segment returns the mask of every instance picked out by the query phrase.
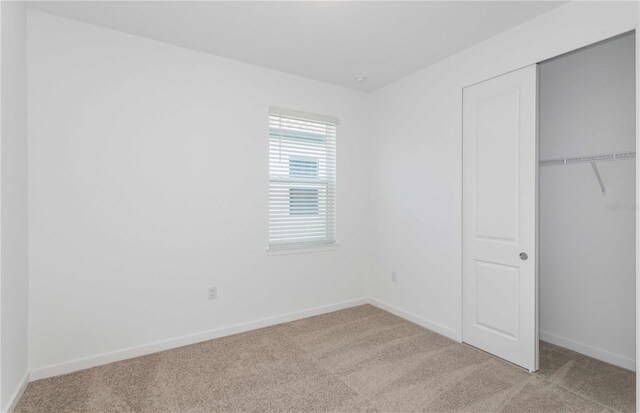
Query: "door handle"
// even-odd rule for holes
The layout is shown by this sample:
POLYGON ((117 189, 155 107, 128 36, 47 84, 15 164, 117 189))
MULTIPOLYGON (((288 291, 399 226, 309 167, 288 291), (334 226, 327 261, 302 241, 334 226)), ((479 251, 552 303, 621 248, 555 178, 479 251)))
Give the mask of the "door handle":
POLYGON ((528 259, 528 255, 524 252, 521 252, 519 255, 520 259, 523 260, 523 261, 528 259))

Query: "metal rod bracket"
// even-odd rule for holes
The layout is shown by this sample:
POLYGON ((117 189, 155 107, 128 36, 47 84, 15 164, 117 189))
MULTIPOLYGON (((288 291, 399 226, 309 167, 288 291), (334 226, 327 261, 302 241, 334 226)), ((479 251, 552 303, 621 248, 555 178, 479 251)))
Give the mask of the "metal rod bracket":
POLYGON ((592 161, 591 164, 592 167, 597 179, 601 189, 602 194, 603 193, 605 193, 605 188, 600 175, 597 167, 596 162, 592 161))

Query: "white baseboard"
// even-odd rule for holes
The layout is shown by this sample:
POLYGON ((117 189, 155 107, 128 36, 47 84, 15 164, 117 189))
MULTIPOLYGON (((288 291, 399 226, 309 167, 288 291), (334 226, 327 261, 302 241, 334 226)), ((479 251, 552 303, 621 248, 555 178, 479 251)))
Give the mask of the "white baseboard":
MULTIPOLYGON (((388 304, 374 298, 360 298, 263 319, 155 342, 125 349, 48 366, 32 370, 26 375, 11 401, 6 413, 12 412, 30 380, 36 380, 65 374, 101 365, 145 355, 178 347, 253 330, 287 322, 349 308, 368 303, 456 341, 461 342, 459 331, 388 304)), ((630 370, 635 371, 635 360, 541 331, 540 339, 551 343, 630 370)))
POLYGON ((366 304, 370 301, 366 298, 360 298, 286 314, 220 328, 151 343, 125 349, 38 368, 30 371, 31 381, 65 374, 101 365, 145 355, 178 347, 253 330, 287 322, 366 304))
POLYGON ((572 350, 596 359, 615 365, 622 367, 629 370, 636 371, 636 360, 613 353, 562 337, 546 332, 540 331, 539 334, 540 340, 545 341, 558 346, 572 350))
POLYGON ((27 372, 21 381, 20 384, 13 394, 7 407, 4 411, 6 413, 12 413, 14 410, 18 402, 22 396, 30 380, 30 374, 27 372))
POLYGON ((426 328, 449 338, 459 342, 461 341, 460 335, 456 330, 451 328, 416 315, 383 302, 374 298, 369 298, 369 303, 388 312, 426 328))

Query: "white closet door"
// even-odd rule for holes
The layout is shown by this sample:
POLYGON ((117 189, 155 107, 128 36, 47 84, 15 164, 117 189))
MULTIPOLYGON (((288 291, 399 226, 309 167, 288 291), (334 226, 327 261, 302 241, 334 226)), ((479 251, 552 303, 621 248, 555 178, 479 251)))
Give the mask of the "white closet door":
POLYGON ((536 255, 537 119, 537 64, 466 88, 463 93, 463 341, 533 371, 537 370, 537 304, 536 255))

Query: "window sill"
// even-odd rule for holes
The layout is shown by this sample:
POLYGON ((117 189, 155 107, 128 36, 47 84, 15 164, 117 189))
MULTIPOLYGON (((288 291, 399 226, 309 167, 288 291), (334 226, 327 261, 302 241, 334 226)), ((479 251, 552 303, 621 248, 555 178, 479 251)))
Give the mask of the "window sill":
POLYGON ((332 251, 337 250, 340 244, 334 242, 334 244, 311 246, 294 247, 278 249, 266 249, 267 254, 271 256, 296 254, 309 253, 332 251))

